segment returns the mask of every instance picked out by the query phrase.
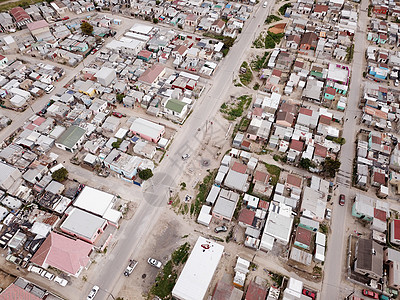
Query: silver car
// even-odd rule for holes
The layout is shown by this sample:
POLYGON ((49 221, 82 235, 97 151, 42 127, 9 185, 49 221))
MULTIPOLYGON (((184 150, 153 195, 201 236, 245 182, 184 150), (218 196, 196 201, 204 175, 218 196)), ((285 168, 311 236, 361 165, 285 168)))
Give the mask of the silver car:
POLYGON ((149 264, 157 268, 161 268, 162 264, 161 262, 155 259, 151 258, 149 258, 148 261, 149 264))

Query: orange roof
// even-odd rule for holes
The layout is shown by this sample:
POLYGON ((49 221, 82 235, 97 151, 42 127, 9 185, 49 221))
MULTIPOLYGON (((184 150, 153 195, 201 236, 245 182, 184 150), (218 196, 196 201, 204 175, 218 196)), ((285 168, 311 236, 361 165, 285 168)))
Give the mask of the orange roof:
POLYGON ((301 183, 302 181, 301 177, 291 174, 288 174, 286 182, 287 184, 298 187, 299 188, 301 187, 301 183))
POLYGON ((231 169, 234 171, 238 172, 239 173, 245 174, 246 170, 247 170, 247 166, 243 164, 236 162, 235 162, 232 167, 231 169))
POLYGON ((150 84, 152 84, 160 74, 164 71, 165 67, 164 66, 159 64, 156 64, 149 68, 137 79, 140 81, 150 84))
POLYGON ((369 114, 376 117, 387 120, 387 113, 375 108, 369 106, 365 106, 365 113, 369 114))

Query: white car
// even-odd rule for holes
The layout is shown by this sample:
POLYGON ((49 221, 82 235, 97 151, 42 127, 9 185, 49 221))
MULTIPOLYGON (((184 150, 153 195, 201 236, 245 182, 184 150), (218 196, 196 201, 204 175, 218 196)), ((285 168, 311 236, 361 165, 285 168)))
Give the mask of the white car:
POLYGON ((266 8, 268 4, 268 2, 266 0, 263 4, 263 8, 266 8))
POLYGON ((155 259, 151 258, 149 258, 148 261, 149 264, 157 268, 161 268, 162 264, 161 262, 155 259))
POLYGON ((48 85, 45 89, 45 91, 47 94, 51 93, 54 89, 55 88, 54 85, 50 85, 52 84, 48 85))
POLYGON ((87 300, 91 300, 94 299, 99 290, 99 287, 95 285, 91 290, 88 296, 87 295, 87 300))
POLYGON ((33 265, 31 265, 28 267, 28 271, 31 272, 35 273, 39 275, 44 271, 44 270, 40 268, 33 265))
POLYGON ((181 156, 183 157, 182 158, 183 160, 187 160, 190 156, 189 154, 185 154, 181 156))
POLYGON ((51 281, 54 279, 55 275, 49 272, 45 271, 44 270, 41 274, 41 276, 46 278, 51 281))
POLYGON ((54 278, 54 282, 55 282, 62 286, 63 287, 65 287, 68 283, 68 281, 64 279, 57 276, 54 278))
POLYGON ((331 218, 331 211, 332 213, 331 209, 327 208, 326 211, 326 216, 325 216, 327 220, 330 220, 331 218))

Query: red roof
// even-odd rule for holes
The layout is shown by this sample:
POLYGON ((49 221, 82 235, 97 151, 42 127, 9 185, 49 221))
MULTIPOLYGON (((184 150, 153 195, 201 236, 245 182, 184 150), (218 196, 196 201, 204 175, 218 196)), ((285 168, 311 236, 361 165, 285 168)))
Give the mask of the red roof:
POLYGON ((317 144, 315 144, 315 146, 314 155, 315 155, 325 158, 327 155, 327 148, 321 145, 317 144))
POLYGON ((321 115, 319 119, 319 123, 326 124, 326 125, 330 125, 331 121, 331 118, 327 117, 329 116, 321 115))
POLYGON ((335 95, 336 94, 336 90, 332 87, 328 87, 326 90, 326 94, 335 95))
POLYGON ((245 140, 246 141, 242 141, 241 146, 246 147, 244 148, 249 148, 250 146, 250 142, 245 140))
POLYGON ((373 178, 374 182, 378 183, 379 184, 385 184, 385 174, 378 172, 374 172, 374 174, 373 178))
POLYGON ((251 281, 249 285, 246 293, 245 300, 265 300, 267 295, 267 288, 258 284, 253 281, 251 281))
POLYGON ((308 109, 303 107, 301 108, 300 109, 299 114, 307 115, 308 116, 312 116, 312 112, 314 112, 310 109, 308 109))
POLYGON ((47 119, 43 117, 40 117, 36 118, 33 122, 33 124, 37 125, 38 126, 39 126, 47 119))
POLYGON ((400 221, 399 219, 395 219, 394 221, 393 219, 394 229, 393 235, 396 240, 400 240, 400 221))
POLYGON ((260 199, 258 203, 258 208, 262 209, 263 210, 268 210, 269 206, 269 202, 260 199))
POLYGON ((302 180, 301 178, 297 176, 292 174, 288 174, 286 182, 287 184, 298 187, 300 188, 302 180))
POLYGON ((14 284, 10 284, 0 295, 0 300, 38 300, 43 299, 32 294, 20 287, 14 284))
POLYGON ((263 109, 259 107, 255 107, 253 110, 253 116, 262 116, 263 110, 263 109))
POLYGON ((384 222, 386 222, 386 220, 387 216, 385 211, 375 208, 374 209, 374 217, 384 222))
POLYGON ((31 20, 30 16, 26 12, 22 7, 14 7, 9 11, 12 16, 13 16, 16 21, 16 22, 20 22, 26 20, 31 20))
POLYGON ((46 20, 40 20, 38 21, 37 21, 27 24, 28 29, 31 31, 47 27, 49 27, 49 25, 46 20))
POLYGON ((92 250, 92 245, 89 244, 79 239, 75 240, 68 238, 62 235, 51 232, 44 242, 34 255, 31 260, 35 264, 41 266, 47 264, 67 273, 75 275, 79 272, 81 268, 87 266, 89 259, 89 255, 92 250))
POLYGON ((247 166, 243 164, 236 162, 235 161, 231 169, 239 173, 245 174, 247 169, 247 166))
POLYGON ((268 177, 269 177, 267 173, 259 171, 255 171, 254 175, 254 179, 255 181, 259 181, 264 183, 266 182, 268 177))
POLYGON ((275 69, 272 71, 272 75, 279 77, 281 77, 282 73, 282 71, 275 69))
POLYGON ((300 152, 303 151, 304 142, 302 141, 300 141, 292 139, 291 144, 290 142, 290 146, 289 148, 300 152))
POLYGON ((310 246, 312 238, 312 233, 311 231, 301 227, 297 227, 297 229, 295 241, 296 241, 305 245, 310 246))
POLYGON ((141 50, 138 54, 138 57, 143 57, 147 59, 148 59, 152 56, 152 52, 149 51, 144 49, 145 50, 141 50))
POLYGON ((241 222, 248 225, 252 225, 253 221, 255 217, 255 212, 251 210, 247 209, 243 209, 240 213, 238 220, 238 222, 241 222))
POLYGON ((140 81, 150 84, 152 84, 156 79, 165 69, 165 67, 159 64, 156 64, 149 68, 137 79, 140 81))

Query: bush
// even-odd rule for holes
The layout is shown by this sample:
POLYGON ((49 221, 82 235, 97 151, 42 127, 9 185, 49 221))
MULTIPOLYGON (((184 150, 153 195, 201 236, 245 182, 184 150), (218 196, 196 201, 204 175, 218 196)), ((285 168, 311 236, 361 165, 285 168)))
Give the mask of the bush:
POLYGON ((143 179, 141 180, 146 180, 150 179, 153 175, 152 171, 150 170, 152 169, 145 169, 140 171, 139 172, 139 178, 143 179))
POLYGON ((253 87, 254 90, 258 90, 260 87, 259 83, 255 83, 253 87))
POLYGON ((280 17, 273 15, 269 15, 265 21, 266 24, 268 24, 282 20, 280 17))
POLYGON ((121 139, 117 139, 117 141, 116 141, 111 144, 113 148, 119 148, 122 141, 121 139))
POLYGON ((125 96, 124 94, 117 94, 116 97, 116 99, 118 103, 122 103, 125 96))
POLYGON ((53 172, 52 177, 52 179, 56 181, 61 182, 65 181, 68 177, 68 173, 67 169, 63 167, 63 168, 58 169, 57 171, 53 172))
POLYGON ((153 18, 153 23, 156 24, 160 21, 159 20, 158 18, 153 18))
POLYGON ((86 22, 82 22, 80 27, 82 32, 83 33, 87 35, 92 35, 93 31, 93 27, 90 23, 86 22))
POLYGON ((284 15, 286 11, 287 8, 292 7, 292 4, 291 3, 287 3, 285 4, 279 8, 279 13, 282 15, 284 15))

